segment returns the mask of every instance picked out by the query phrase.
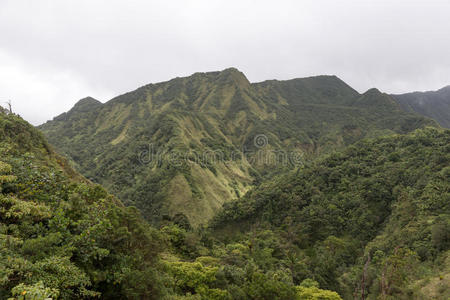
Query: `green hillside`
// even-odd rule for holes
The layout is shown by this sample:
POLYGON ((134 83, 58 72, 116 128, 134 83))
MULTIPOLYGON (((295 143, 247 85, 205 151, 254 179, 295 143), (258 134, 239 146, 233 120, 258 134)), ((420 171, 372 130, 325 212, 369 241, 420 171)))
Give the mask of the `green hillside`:
POLYGON ((77 170, 90 179, 102 185, 126 204, 137 206, 154 225, 175 218, 186 218, 195 228, 211 219, 224 203, 241 197, 259 182, 274 174, 293 167, 300 162, 350 144, 362 138, 394 133, 404 133, 434 122, 414 114, 403 112, 391 97, 376 90, 371 90, 361 95, 335 76, 322 76, 284 81, 269 81, 253 84, 237 69, 227 69, 220 72, 201 73, 160 83, 147 85, 102 104, 90 97, 79 101, 72 110, 39 127, 59 152, 69 157, 77 170))
POLYGON ((145 223, 135 208, 126 208, 115 198, 109 194, 100 186, 92 184, 70 168, 65 159, 55 153, 38 130, 15 115, 7 114, 0 108, 0 288, 0 299, 7 299, 15 294, 14 299, 94 299, 100 297, 108 299, 143 299, 150 293, 156 299, 161 292, 160 283, 161 278, 156 272, 157 254, 162 250, 160 234, 145 223))
POLYGON ((450 128, 450 85, 437 91, 421 92, 417 92, 395 95, 392 96, 406 112, 415 112, 424 116, 435 119, 442 127, 450 128))
POLYGON ((251 257, 258 267, 269 273, 281 270, 296 284, 306 279, 314 279, 322 287, 337 291, 345 299, 449 299, 450 292, 450 131, 428 128, 405 135, 398 135, 363 140, 345 149, 263 184, 239 200, 225 204, 224 209, 211 222, 212 234, 225 249, 240 249, 234 255, 232 262, 251 257))

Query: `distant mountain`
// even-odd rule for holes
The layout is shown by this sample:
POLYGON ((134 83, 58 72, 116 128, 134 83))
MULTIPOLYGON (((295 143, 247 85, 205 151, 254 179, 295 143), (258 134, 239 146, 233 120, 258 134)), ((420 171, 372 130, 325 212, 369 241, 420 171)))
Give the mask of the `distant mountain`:
POLYGON ((408 94, 391 95, 400 105, 405 111, 411 112, 415 112, 424 116, 435 119, 442 127, 450 128, 450 86, 448 86, 436 91, 406 93, 408 94))
POLYGON ((435 122, 411 112, 404 112, 392 97, 374 89, 361 95, 336 76, 321 76, 283 81, 271 80, 259 83, 250 83, 243 73, 233 68, 218 72, 196 73, 191 76, 144 86, 102 104, 91 98, 82 99, 71 110, 38 127, 56 148, 71 159, 74 165, 83 175, 101 184, 127 204, 137 206, 151 222, 158 223, 165 219, 186 218, 192 226, 198 226, 211 219, 224 203, 241 197, 264 178, 294 167, 303 161, 348 145, 365 137, 372 137, 394 133, 405 133, 428 125, 435 126, 435 122))

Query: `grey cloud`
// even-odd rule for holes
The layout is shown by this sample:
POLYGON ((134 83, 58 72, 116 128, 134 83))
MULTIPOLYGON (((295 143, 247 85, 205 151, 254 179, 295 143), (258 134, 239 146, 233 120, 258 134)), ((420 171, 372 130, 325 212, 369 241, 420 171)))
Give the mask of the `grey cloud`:
POLYGON ((321 74, 335 74, 361 92, 375 86, 386 92, 399 93, 415 90, 432 90, 450 84, 450 21, 450 1, 371 1, 367 0, 261 1, 216 1, 212 0, 172 1, 71 1, 38 1, 2 0, 0 4, 0 102, 10 98, 20 114, 34 124, 38 124, 70 108, 77 99, 89 95, 103 101, 147 83, 160 81, 201 71, 219 70, 231 66, 237 67, 247 75, 251 82, 274 78, 285 79, 321 74))

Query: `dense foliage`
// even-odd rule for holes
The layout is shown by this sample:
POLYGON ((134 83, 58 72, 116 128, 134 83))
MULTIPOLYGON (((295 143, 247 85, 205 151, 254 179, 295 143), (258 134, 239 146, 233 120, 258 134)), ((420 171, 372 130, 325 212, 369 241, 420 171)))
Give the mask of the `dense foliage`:
POLYGON ((449 299, 450 273, 450 132, 430 128, 407 135, 401 135, 364 140, 294 172, 264 184, 240 200, 226 204, 224 209, 213 221, 214 234, 228 247, 238 245, 247 251, 259 252, 265 255, 259 268, 267 267, 272 272, 285 268, 284 275, 296 284, 308 278, 314 279, 323 287, 337 291, 346 299, 365 297, 369 299, 449 299))
POLYGON ((119 197, 126 205, 135 205, 153 225, 183 214, 193 227, 197 227, 213 217, 225 202, 242 197, 246 192, 271 175, 290 169, 302 160, 343 147, 363 138, 393 133, 405 133, 427 125, 433 125, 432 121, 414 114, 403 112, 391 97, 375 89, 361 95, 335 76, 322 76, 284 81, 269 81, 251 84, 237 69, 228 69, 220 72, 198 73, 191 76, 145 86, 115 98, 103 104, 91 98, 82 99, 72 109, 39 127, 61 154, 67 155, 82 174, 105 187, 108 191, 119 197))
POLYGON ((0 299, 7 299, 10 295, 17 299, 45 299, 49 298, 74 299, 101 297, 115 299, 133 299, 157 298, 161 291, 160 276, 156 276, 157 255, 161 248, 161 238, 158 232, 144 223, 136 209, 125 207, 98 185, 94 185, 68 171, 70 167, 64 166, 64 160, 53 153, 38 131, 17 116, 0 114, 0 299))

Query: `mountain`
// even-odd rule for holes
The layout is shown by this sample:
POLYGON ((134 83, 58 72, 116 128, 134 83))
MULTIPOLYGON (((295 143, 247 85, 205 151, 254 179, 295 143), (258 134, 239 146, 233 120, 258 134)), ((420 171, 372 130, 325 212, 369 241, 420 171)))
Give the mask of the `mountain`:
POLYGON ((85 176, 102 185, 126 204, 138 207, 147 219, 156 225, 165 219, 186 218, 194 228, 210 220, 225 202, 242 197, 250 189, 267 176, 291 168, 305 159, 343 147, 365 137, 407 132, 426 125, 432 125, 433 121, 401 110, 391 97, 374 89, 361 95, 335 76, 321 76, 283 81, 272 80, 259 83, 250 83, 242 72, 232 68, 218 72, 198 73, 186 77, 144 86, 102 104, 91 98, 80 100, 71 110, 38 127, 59 152, 69 157, 75 168, 85 176))
POLYGON ((404 135, 395 135, 360 141, 340 152, 336 152, 319 159, 297 170, 289 172, 262 184, 242 198, 225 204, 223 209, 211 222, 211 236, 223 242, 223 248, 230 250, 225 256, 232 262, 244 260, 256 262, 260 268, 274 272, 281 269, 295 284, 309 278, 316 280, 322 287, 336 291, 345 299, 448 299, 450 291, 450 130, 427 128, 404 135))
POLYGON ((391 95, 405 111, 411 112, 415 112, 424 116, 435 119, 442 127, 450 128, 450 85, 437 91, 421 92, 417 92, 395 95, 391 95))

